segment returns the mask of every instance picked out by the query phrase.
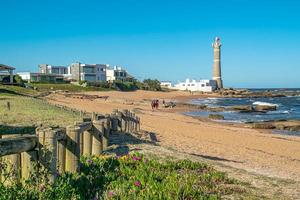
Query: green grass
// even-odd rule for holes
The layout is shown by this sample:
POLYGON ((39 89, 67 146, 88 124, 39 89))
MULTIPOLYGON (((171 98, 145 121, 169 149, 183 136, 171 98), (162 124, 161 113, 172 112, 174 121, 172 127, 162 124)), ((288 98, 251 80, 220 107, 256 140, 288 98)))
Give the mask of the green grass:
POLYGON ((174 161, 166 160, 162 162, 154 158, 147 158, 140 154, 134 153, 135 154, 118 157, 94 157, 82 158, 81 173, 57 175, 56 181, 52 184, 48 182, 39 182, 32 178, 22 185, 14 184, 10 186, 5 186, 0 184, 0 199, 20 199, 25 200, 30 199, 34 200, 43 199, 83 199, 123 199, 127 200, 136 199, 163 199, 167 200, 180 199, 220 199, 227 196, 237 195, 242 196, 245 191, 236 180, 228 178, 225 173, 217 171, 207 164, 194 162, 188 160, 174 161))
POLYGON ((25 89, 20 89, 16 90, 10 86, 4 93, 2 89, 0 97, 0 133, 26 133, 31 131, 37 126, 41 124, 48 126, 59 126, 64 127, 68 125, 72 124, 76 121, 80 120, 78 113, 74 113, 69 111, 62 110, 42 100, 26 96, 22 96, 28 91, 24 92, 25 89), (10 102, 10 111, 7 106, 7 102, 10 102), (15 92, 20 92, 17 94, 13 93, 15 92))
POLYGON ((99 87, 91 87, 93 86, 83 87, 78 85, 70 84, 57 84, 39 83, 30 83, 31 86, 36 87, 37 87, 38 91, 45 92, 47 92, 53 90, 67 90, 71 92, 75 92, 90 91, 107 91, 111 90, 111 89, 99 87))
POLYGON ((3 96, 10 96, 19 95, 30 96, 34 96, 39 94, 38 91, 36 91, 32 89, 28 89, 23 87, 17 86, 4 85, 0 85, 0 97, 3 96))

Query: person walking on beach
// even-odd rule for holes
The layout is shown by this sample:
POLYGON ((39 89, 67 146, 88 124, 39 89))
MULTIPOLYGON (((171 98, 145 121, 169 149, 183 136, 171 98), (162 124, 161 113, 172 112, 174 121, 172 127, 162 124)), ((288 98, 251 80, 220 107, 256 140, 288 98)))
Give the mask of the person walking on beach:
POLYGON ((152 112, 154 110, 155 106, 155 100, 152 100, 151 104, 152 112))
POLYGON ((159 100, 156 99, 152 101, 151 104, 152 112, 154 109, 158 109, 159 105, 159 100))

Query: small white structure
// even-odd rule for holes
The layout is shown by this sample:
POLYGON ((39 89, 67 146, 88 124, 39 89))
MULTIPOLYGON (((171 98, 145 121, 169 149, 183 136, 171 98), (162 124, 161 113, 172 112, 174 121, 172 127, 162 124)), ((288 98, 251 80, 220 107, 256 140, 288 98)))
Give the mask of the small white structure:
POLYGON ((31 74, 31 72, 19 72, 16 74, 20 76, 22 80, 26 81, 30 81, 31 77, 32 72, 31 74))
POLYGON ((186 81, 184 82, 180 82, 177 84, 176 84, 174 88, 180 90, 185 90, 195 92, 193 91, 211 92, 217 89, 216 81, 214 80, 201 80, 197 81, 195 80, 186 79, 186 81))
POLYGON ((172 87, 172 83, 169 81, 162 81, 161 80, 160 85, 162 88, 167 88, 171 89, 172 87))

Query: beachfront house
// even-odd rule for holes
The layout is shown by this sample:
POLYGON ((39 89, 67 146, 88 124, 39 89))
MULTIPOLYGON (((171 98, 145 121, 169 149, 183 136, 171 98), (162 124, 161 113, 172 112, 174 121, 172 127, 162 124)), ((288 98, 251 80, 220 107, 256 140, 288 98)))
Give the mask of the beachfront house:
POLYGON ((174 88, 178 90, 184 90, 193 92, 197 91, 208 92, 212 92, 217 89, 216 81, 214 80, 198 80, 200 81, 187 79, 186 80, 185 82, 180 82, 177 84, 176 84, 174 88))
POLYGON ((13 71, 16 69, 13 67, 2 64, 0 64, 0 82, 4 83, 4 82, 7 83, 8 83, 12 84, 13 82, 13 71), (6 76, 7 77, 9 77, 9 80, 6 82, 5 81, 6 76))
POLYGON ((122 69, 124 68, 118 66, 114 66, 113 69, 107 68, 106 71, 106 81, 112 82, 116 80, 125 81, 129 81, 133 79, 133 77, 126 71, 128 70, 122 69))
POLYGON ((59 74, 51 74, 41 73, 23 72, 19 72, 17 73, 22 79, 22 80, 26 81, 30 83, 30 82, 34 83, 32 82, 52 83, 59 83, 64 82, 64 76, 59 74))
POLYGON ((106 81, 106 70, 108 67, 108 65, 106 64, 85 64, 77 62, 78 63, 72 63, 70 66, 71 79, 76 81, 80 81, 95 82, 106 81))
POLYGON ((71 66, 57 66, 45 64, 40 64, 39 67, 39 73, 46 74, 61 75, 63 76, 65 80, 69 80, 71 78, 70 67, 71 66))
POLYGON ((132 81, 134 78, 124 69, 120 67, 116 66, 114 68, 110 69, 108 64, 88 64, 77 62, 67 66, 57 66, 46 64, 39 64, 39 73, 23 72, 18 73, 24 81, 33 82, 40 82, 38 81, 45 82, 47 79, 50 82, 59 82, 62 78, 62 81, 71 81, 102 82, 104 81, 113 82, 117 80, 124 81, 132 81))

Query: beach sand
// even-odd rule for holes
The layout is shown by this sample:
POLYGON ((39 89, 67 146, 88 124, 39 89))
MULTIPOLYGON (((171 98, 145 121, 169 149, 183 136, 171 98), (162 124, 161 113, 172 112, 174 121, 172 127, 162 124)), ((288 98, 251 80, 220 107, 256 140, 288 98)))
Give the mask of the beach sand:
POLYGON ((108 96, 108 100, 100 99, 91 100, 66 97, 62 94, 52 94, 47 97, 48 101, 52 103, 59 104, 91 112, 110 113, 114 109, 127 109, 136 110, 141 119, 141 128, 146 131, 153 133, 157 139, 159 145, 168 149, 173 149, 181 153, 205 159, 221 165, 225 165, 237 169, 244 170, 248 173, 252 173, 269 177, 274 177, 284 179, 290 179, 299 183, 300 179, 300 137, 279 135, 272 134, 265 130, 256 130, 240 126, 238 127, 220 123, 205 121, 183 115, 182 112, 187 108, 164 108, 160 107, 159 110, 151 111, 150 100, 157 98, 161 100, 164 99, 166 102, 178 100, 183 101, 204 96, 192 96, 187 92, 181 92, 177 91, 171 92, 152 92, 148 91, 122 92, 110 91, 112 92, 90 92, 84 93, 93 95, 108 96))

